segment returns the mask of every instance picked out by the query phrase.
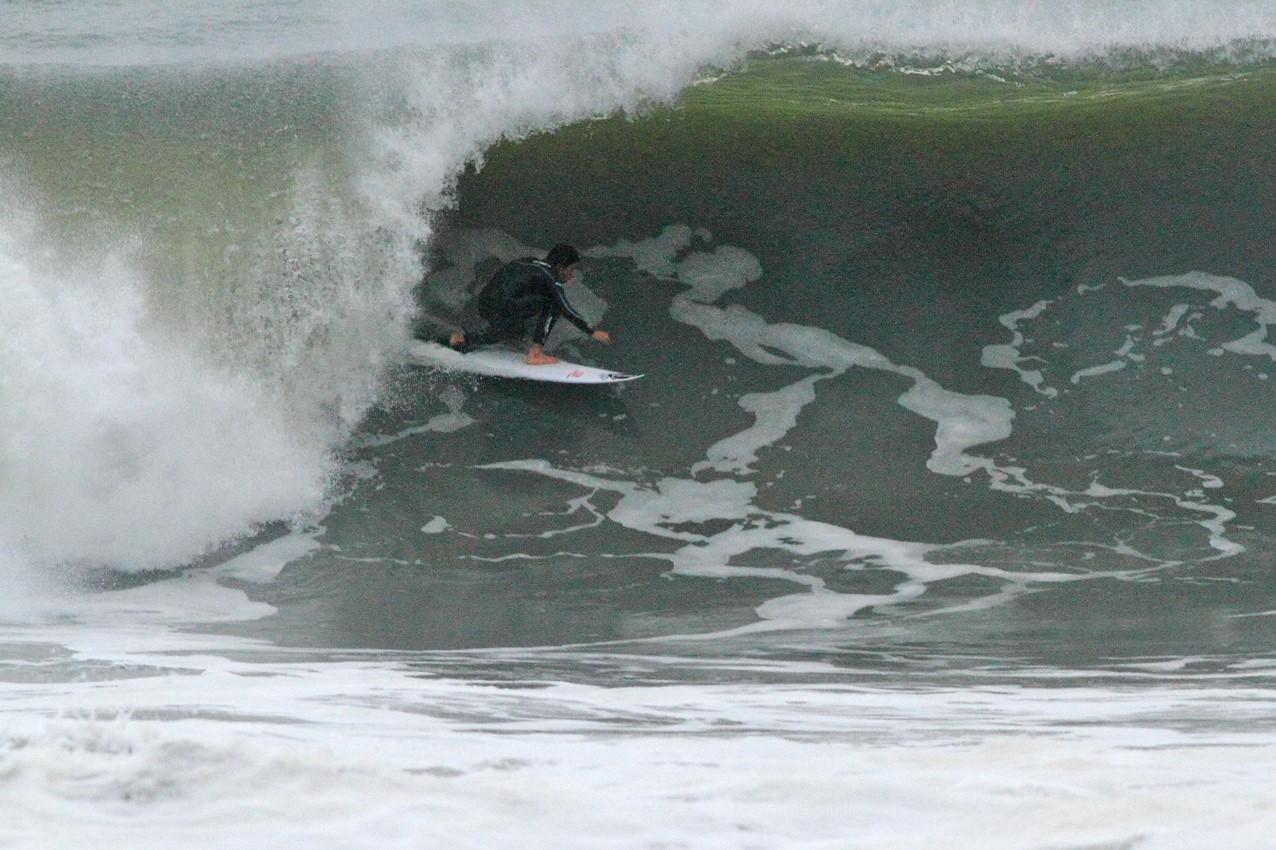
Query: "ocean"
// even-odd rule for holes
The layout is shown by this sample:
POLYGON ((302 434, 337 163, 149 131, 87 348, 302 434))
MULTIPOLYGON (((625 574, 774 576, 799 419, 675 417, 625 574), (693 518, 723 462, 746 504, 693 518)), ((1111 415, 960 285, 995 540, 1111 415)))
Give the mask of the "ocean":
POLYGON ((657 0, 640 6, 593 0, 0 2, 0 848, 431 848, 1177 850, 1269 848, 1276 823, 1276 523, 1276 7, 1267 0, 793 0, 657 0), (563 241, 585 254, 572 301, 614 340, 606 346, 561 327, 550 344, 564 358, 645 376, 615 387, 565 387, 430 371, 407 357, 415 335, 438 333, 500 264, 563 241))

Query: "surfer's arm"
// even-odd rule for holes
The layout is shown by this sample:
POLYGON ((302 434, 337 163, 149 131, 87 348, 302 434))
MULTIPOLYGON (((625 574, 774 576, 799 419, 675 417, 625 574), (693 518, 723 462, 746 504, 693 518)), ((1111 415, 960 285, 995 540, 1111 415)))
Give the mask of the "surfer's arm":
POLYGON ((587 335, 594 336, 595 330, 588 322, 568 301, 562 284, 555 281, 551 291, 559 313, 580 330, 587 335))

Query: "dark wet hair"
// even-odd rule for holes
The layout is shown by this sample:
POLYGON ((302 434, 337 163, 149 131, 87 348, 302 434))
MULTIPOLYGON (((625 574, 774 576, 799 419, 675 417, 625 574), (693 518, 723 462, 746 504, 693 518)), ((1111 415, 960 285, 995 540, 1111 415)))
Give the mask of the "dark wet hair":
POLYGON ((545 258, 545 263, 554 268, 559 268, 569 266, 579 262, 581 256, 578 250, 570 244, 564 243, 558 243, 551 248, 545 258))

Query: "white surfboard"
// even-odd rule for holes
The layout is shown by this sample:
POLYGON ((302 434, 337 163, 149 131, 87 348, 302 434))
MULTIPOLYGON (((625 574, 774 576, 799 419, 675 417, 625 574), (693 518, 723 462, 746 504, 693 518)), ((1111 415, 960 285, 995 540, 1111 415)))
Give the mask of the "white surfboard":
POLYGON ((568 384, 606 384, 623 382, 642 377, 564 361, 548 365, 531 365, 526 362, 526 354, 499 348, 482 348, 463 354, 438 343, 417 340, 409 346, 409 359, 418 365, 488 376, 568 384))

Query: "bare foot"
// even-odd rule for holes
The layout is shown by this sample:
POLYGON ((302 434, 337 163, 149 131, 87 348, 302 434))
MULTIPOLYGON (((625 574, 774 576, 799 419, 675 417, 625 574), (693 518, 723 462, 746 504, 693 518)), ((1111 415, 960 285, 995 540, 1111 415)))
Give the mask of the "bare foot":
POLYGON ((526 362, 530 365, 550 365, 558 363, 558 359, 544 353, 541 345, 535 343, 529 351, 526 362))

